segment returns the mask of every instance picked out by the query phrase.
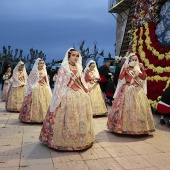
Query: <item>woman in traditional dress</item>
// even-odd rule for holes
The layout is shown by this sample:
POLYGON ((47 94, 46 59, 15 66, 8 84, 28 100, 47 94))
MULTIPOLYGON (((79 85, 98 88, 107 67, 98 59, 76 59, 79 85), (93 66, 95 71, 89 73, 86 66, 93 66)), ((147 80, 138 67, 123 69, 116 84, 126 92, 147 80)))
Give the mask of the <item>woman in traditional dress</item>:
POLYGON ((98 115, 103 115, 107 114, 107 110, 106 106, 100 86, 98 82, 100 79, 99 73, 97 69, 95 61, 91 60, 90 60, 87 65, 84 71, 85 79, 88 85, 90 98, 91 100, 91 104, 92 108, 93 116, 98 115))
POLYGON ((19 119, 24 122, 34 122, 41 123, 44 121, 50 102, 52 94, 51 91, 49 84, 46 68, 46 66, 43 60, 39 58, 35 61, 35 63, 32 70, 29 75, 27 83, 26 92, 26 94, 23 102, 22 107, 20 111, 19 119))
POLYGON ((107 126, 109 130, 117 133, 126 134, 131 134, 135 135, 142 134, 149 134, 149 133, 154 131, 155 129, 153 118, 150 105, 146 95, 147 91, 146 90, 146 78, 147 76, 145 72, 145 69, 142 63, 139 63, 138 59, 136 55, 131 53, 126 60, 122 68, 120 73, 117 87, 114 96, 114 101, 112 107, 111 113, 109 114, 108 119, 107 126))
POLYGON ((168 120, 167 124, 170 125, 170 86, 168 87, 167 87, 162 96, 160 101, 159 101, 157 106, 157 110, 161 115, 160 123, 162 124, 166 124, 165 119, 165 117, 168 117, 169 120, 168 120))
POLYGON ((57 68, 55 71, 54 77, 53 75, 53 81, 55 85, 55 83, 57 78, 58 70, 57 68))
POLYGON ((12 83, 12 76, 11 67, 8 67, 4 75, 3 76, 4 84, 1 96, 1 100, 3 101, 7 101, 8 91, 12 83))
POLYGON ((13 73, 12 80, 13 81, 8 93, 8 99, 7 97, 6 107, 7 111, 14 111, 19 112, 21 108, 25 94, 26 88, 27 79, 27 75, 24 63, 21 61, 20 60, 14 69, 13 73))
POLYGON ((92 120, 92 113, 90 101, 87 88, 88 88, 83 76, 82 71, 82 59, 80 54, 76 49, 70 48, 66 53, 65 57, 59 70, 58 73, 50 106, 43 124, 40 135, 40 141, 46 144, 50 147, 59 150, 83 150, 92 146, 94 139, 92 120))

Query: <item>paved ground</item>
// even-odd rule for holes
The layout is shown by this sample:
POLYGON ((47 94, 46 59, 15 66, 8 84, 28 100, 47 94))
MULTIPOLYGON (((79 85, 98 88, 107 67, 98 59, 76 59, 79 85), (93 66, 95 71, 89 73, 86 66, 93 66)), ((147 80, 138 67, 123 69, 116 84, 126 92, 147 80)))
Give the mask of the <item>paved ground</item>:
POLYGON ((156 132, 149 136, 141 136, 139 137, 116 135, 107 131, 106 126, 107 117, 100 117, 94 118, 94 125, 96 137, 96 141, 91 149, 81 152, 58 152, 52 149, 50 149, 45 145, 39 142, 38 138, 41 127, 41 125, 30 125, 19 122, 18 117, 18 113, 8 113, 4 108, 4 103, 0 102, 0 170, 52 170, 115 170, 131 169, 136 170, 140 169, 141 170, 166 170, 170 169, 170 128, 166 125, 162 127, 159 123, 159 116, 155 115, 154 116, 156 127, 156 132))

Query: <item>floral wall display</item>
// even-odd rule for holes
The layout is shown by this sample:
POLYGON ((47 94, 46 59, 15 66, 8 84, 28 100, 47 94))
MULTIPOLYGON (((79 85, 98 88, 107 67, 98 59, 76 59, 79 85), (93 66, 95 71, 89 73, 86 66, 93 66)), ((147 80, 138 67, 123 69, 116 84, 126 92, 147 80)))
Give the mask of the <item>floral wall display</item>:
POLYGON ((143 26, 146 22, 157 22, 159 13, 160 11, 161 5, 165 3, 166 0, 137 0, 136 5, 133 21, 133 25, 137 27, 143 26))
MULTIPOLYGON (((164 1, 164 3, 156 7, 160 9, 158 14, 148 8, 155 5, 159 1, 153 0, 147 0, 141 1, 137 0, 136 8, 142 13, 138 15, 137 22, 139 23, 134 27, 133 36, 133 44, 131 48, 131 51, 137 54, 140 60, 145 66, 147 70, 146 71, 148 76, 147 80, 148 94, 147 94, 151 105, 155 110, 157 106, 157 102, 160 100, 161 94, 162 96, 164 90, 170 85, 170 28, 170 0, 164 1), (164 28, 158 24, 164 23, 164 28), (144 18, 142 22, 141 16, 144 18), (139 1, 140 1, 140 8, 139 5, 139 1)), ((135 11, 134 17, 137 17, 135 11)))

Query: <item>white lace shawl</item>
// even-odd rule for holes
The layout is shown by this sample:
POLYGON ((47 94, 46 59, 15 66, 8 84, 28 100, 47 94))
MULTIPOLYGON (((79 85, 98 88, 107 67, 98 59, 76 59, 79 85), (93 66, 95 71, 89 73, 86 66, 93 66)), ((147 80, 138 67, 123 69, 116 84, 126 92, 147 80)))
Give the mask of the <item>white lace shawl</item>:
MULTIPOLYGON (((68 52, 74 48, 70 48, 66 53, 65 58, 64 58, 60 68, 58 72, 58 73, 55 84, 52 98, 50 104, 50 112, 54 112, 55 109, 60 105, 62 98, 66 92, 66 91, 68 87, 68 81, 69 83, 71 76, 74 80, 73 73, 69 67, 68 56, 68 52)), ((88 89, 88 87, 84 79, 84 76, 82 72, 82 58, 79 52, 79 58, 76 64, 78 71, 81 76, 81 81, 85 88, 88 89)))
POLYGON ((12 82, 12 87, 19 87, 20 86, 28 84, 27 83, 27 77, 28 77, 26 72, 25 65, 24 66, 23 71, 20 75, 18 68, 19 70, 19 66, 23 65, 24 63, 21 61, 19 61, 15 68, 14 67, 12 79, 13 83, 12 82), (25 80, 25 82, 20 81, 19 78, 20 77, 21 77, 24 76, 25 80))
MULTIPOLYGON (((39 58, 35 61, 33 68, 30 73, 28 77, 26 91, 26 96, 28 96, 33 90, 33 89, 39 85, 40 75, 39 76, 38 64, 40 60, 41 60, 43 59, 39 58)), ((46 66, 44 62, 43 70, 45 74, 46 79, 49 90, 51 93, 51 89, 50 87, 48 78, 46 68, 46 66)))
MULTIPOLYGON (((118 82, 115 93, 114 94, 113 98, 115 98, 117 94, 120 87, 122 87, 122 85, 126 83, 125 78, 121 79, 123 80, 119 79, 118 78, 118 82)), ((144 90, 147 95, 147 80, 142 80, 138 77, 137 79, 140 83, 141 84, 143 89, 144 89, 144 90)), ((121 69, 120 74, 121 74, 124 69, 125 65, 128 65, 129 63, 130 57, 136 54, 130 53, 123 65, 121 69)), ((142 73, 140 69, 139 62, 137 59, 137 63, 134 68, 135 69, 135 73, 137 76, 141 73, 142 73)), ((130 83, 133 84, 134 80, 133 78, 130 83)))
POLYGON ((91 71, 89 67, 91 63, 94 63, 95 65, 95 69, 94 67, 93 73, 95 78, 100 78, 99 73, 97 67, 96 62, 92 60, 90 60, 86 66, 84 70, 84 77, 86 73, 89 69, 91 71))

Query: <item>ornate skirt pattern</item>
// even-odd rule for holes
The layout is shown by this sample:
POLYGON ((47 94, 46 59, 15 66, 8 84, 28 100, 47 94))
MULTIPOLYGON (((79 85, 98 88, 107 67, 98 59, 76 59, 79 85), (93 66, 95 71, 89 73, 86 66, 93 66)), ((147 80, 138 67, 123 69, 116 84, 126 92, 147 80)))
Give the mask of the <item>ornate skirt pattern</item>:
POLYGON ((82 90, 74 91, 73 89, 69 88, 68 88, 65 94, 62 99, 60 106, 53 112, 51 114, 50 110, 48 110, 40 135, 40 141, 41 141, 49 146, 49 147, 54 148, 60 150, 82 150, 87 148, 91 146, 94 140, 93 128, 92 119, 92 112, 91 108, 90 99, 88 95, 82 90))
POLYGON ((89 92, 91 103, 92 111, 93 115, 103 115, 107 114, 108 111, 107 110, 105 102, 103 96, 102 92, 100 88, 99 84, 96 85, 89 83, 88 84, 89 89, 91 89, 90 94, 89 92))
POLYGON ((26 88, 26 86, 14 87, 11 86, 8 92, 8 99, 7 97, 6 107, 7 111, 11 111, 20 112, 21 107, 24 99, 26 88))
POLYGON ((24 99, 20 113, 19 118, 21 121, 26 122, 35 122, 40 123, 44 121, 46 115, 50 102, 51 98, 51 94, 49 89, 47 85, 42 86, 38 85, 40 86, 35 87, 32 93, 31 93, 27 96, 24 99))
POLYGON ((155 129, 153 118, 150 106, 148 100, 144 91, 139 85, 138 87, 125 85, 120 88, 118 93, 113 103, 111 112, 108 117, 108 119, 107 126, 109 130, 117 133, 132 134, 147 134, 150 132, 154 131, 155 129))

